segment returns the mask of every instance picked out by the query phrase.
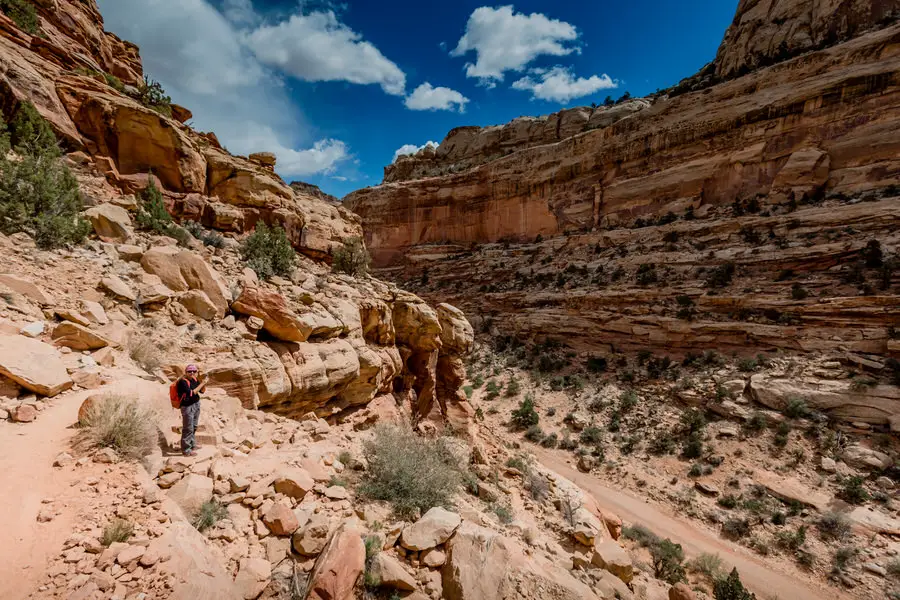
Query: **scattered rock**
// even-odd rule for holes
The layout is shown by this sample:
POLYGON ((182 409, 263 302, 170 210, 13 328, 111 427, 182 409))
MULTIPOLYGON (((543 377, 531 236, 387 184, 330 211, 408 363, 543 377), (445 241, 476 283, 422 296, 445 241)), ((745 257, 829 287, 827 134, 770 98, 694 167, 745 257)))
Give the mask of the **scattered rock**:
POLYGON ((365 548, 359 531, 347 525, 343 525, 333 535, 317 560, 310 578, 308 600, 350 600, 354 598, 355 583, 365 568, 365 548))
POLYGON ((35 407, 29 404, 21 404, 14 409, 11 413, 12 421, 20 423, 29 423, 34 421, 36 417, 36 411, 35 407))
POLYGON ((594 566, 604 569, 615 575, 625 583, 630 583, 634 575, 632 562, 626 551, 617 542, 610 540, 602 541, 598 541, 594 543, 593 556, 591 561, 594 566))
POLYGON ((235 588, 244 600, 252 600, 258 597, 268 585, 272 573, 270 564, 265 558, 244 558, 240 560, 239 569, 234 581, 235 588))
POLYGON ((459 515, 439 507, 433 507, 415 523, 405 528, 401 536, 401 545, 407 549, 417 551, 428 550, 444 543, 449 539, 460 525, 462 521, 459 515))
POLYGON ((54 396, 71 387, 73 383, 57 351, 51 346, 42 342, 21 336, 10 336, 0 335, 0 373, 25 388, 44 396, 54 396))
POLYGON ((272 533, 277 536, 290 536, 298 529, 299 523, 296 517, 290 508, 277 501, 263 516, 263 521, 272 533))
POLYGON ((378 581, 380 586, 406 591, 411 591, 416 589, 416 580, 411 576, 397 559, 385 552, 381 552, 373 558, 369 571, 376 581, 378 581))

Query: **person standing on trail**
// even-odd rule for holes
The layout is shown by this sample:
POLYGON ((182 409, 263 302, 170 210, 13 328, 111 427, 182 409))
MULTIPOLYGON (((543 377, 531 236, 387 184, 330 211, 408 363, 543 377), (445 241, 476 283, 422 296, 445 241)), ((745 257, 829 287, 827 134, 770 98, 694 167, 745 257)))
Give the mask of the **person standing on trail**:
POLYGON ((177 381, 177 392, 181 401, 180 406, 182 418, 181 450, 184 456, 196 456, 196 452, 200 447, 196 444, 195 436, 200 414, 200 392, 206 391, 207 379, 199 380, 199 368, 192 364, 187 366, 184 377, 177 381))

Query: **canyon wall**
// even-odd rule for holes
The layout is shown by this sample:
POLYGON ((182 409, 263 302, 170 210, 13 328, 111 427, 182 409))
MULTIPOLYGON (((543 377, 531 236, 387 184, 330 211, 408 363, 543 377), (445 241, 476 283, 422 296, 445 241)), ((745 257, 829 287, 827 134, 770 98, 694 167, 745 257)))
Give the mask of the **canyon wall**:
POLYGON ((781 349, 897 354, 896 328, 900 326, 895 283, 900 153, 900 26, 895 21, 898 2, 794 2, 742 2, 715 60, 694 77, 653 98, 628 100, 611 107, 578 108, 535 119, 518 119, 502 127, 454 129, 437 149, 427 149, 387 167, 385 184, 350 194, 344 203, 363 218, 367 242, 382 273, 436 299, 446 299, 485 317, 484 330, 530 338, 558 336, 585 351, 656 348, 682 354, 705 348, 725 348, 737 352, 781 349), (870 242, 884 254, 884 266, 859 268, 870 242), (708 281, 717 268, 734 273, 723 286, 708 281), (785 41, 790 53, 772 55, 785 41))

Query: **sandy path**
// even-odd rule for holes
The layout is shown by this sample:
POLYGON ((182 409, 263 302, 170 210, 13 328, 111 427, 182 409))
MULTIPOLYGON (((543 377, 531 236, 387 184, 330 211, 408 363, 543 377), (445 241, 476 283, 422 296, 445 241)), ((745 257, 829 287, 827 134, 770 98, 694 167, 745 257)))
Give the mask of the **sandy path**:
POLYGON ((778 598, 782 600, 845 600, 852 598, 832 588, 819 587, 770 567, 741 547, 703 530, 672 514, 665 508, 650 504, 623 491, 605 487, 598 478, 577 471, 562 458, 547 450, 532 448, 531 450, 545 466, 574 482, 594 496, 601 507, 605 507, 614 512, 626 522, 644 524, 660 536, 669 538, 681 544, 689 556, 705 553, 719 554, 725 563, 737 567, 743 582, 761 599, 778 598))
POLYGON ((71 439, 77 432, 72 427, 77 420, 78 410, 83 400, 90 395, 114 390, 135 394, 145 398, 160 394, 163 386, 142 380, 128 379, 100 389, 67 394, 50 400, 34 422, 26 424, 0 423, 0 598, 14 600, 27 598, 40 584, 51 558, 59 553, 64 542, 72 532, 72 526, 80 511, 90 508, 91 498, 80 491, 78 484, 89 477, 103 473, 104 466, 91 463, 81 468, 53 468, 53 460, 62 452, 69 451, 71 439), (51 522, 37 523, 37 515, 44 506, 41 500, 53 498, 50 506, 57 515, 51 522))

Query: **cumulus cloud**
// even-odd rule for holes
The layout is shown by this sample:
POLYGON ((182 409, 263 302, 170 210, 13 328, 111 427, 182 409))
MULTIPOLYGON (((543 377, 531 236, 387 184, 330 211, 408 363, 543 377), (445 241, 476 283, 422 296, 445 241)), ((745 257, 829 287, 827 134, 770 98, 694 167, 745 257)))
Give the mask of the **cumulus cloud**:
POLYGON ((575 77, 569 68, 558 66, 546 70, 535 70, 531 73, 537 76, 537 80, 528 75, 516 81, 512 85, 513 89, 532 92, 532 98, 562 103, 567 103, 572 99, 582 97, 601 90, 618 88, 618 82, 613 80, 607 75, 593 75, 589 78, 575 77))
MULTIPOLYGON (((107 28, 122 37, 139 45, 146 71, 162 83, 175 102, 185 105, 194 112, 193 125, 199 130, 214 131, 225 146, 234 153, 247 154, 258 151, 272 151, 278 158, 277 170, 285 177, 330 174, 353 156, 341 140, 309 138, 311 128, 289 95, 282 78, 285 74, 297 76, 288 66, 299 56, 289 39, 284 41, 285 68, 263 61, 249 40, 255 32, 268 30, 250 0, 225 0, 219 11, 207 0, 98 0, 107 28)), ((360 62, 369 56, 386 60, 376 49, 338 22, 333 13, 321 13, 313 19, 324 33, 358 46, 355 51, 360 62)), ((325 66, 309 66, 308 74, 318 73, 323 77, 337 77, 334 60, 323 53, 306 59, 325 61, 325 66)), ((402 94, 403 74, 394 74, 374 83, 382 83, 402 94)), ((342 80, 358 82, 360 68, 357 64, 342 80)), ((272 42, 281 40, 278 35, 272 34, 272 42)))
POLYGON ((372 44, 363 40, 361 36, 340 22, 332 11, 291 16, 288 20, 272 25, 264 25, 246 35, 246 42, 261 62, 303 80, 310 81, 345 81, 357 84, 379 84, 387 94, 405 95, 405 74, 397 65, 388 59, 372 44))
POLYGON ((433 141, 429 141, 421 146, 417 146, 414 144, 405 144, 395 151, 392 162, 395 162, 401 156, 416 154, 419 151, 429 146, 435 148, 439 147, 439 143, 433 141))
POLYGON ((491 86, 503 80, 505 71, 521 71, 532 61, 540 55, 562 56, 581 51, 573 44, 578 38, 578 32, 574 26, 566 22, 550 18, 540 13, 516 13, 511 5, 494 8, 485 6, 478 8, 470 15, 464 34, 450 55, 463 56, 473 50, 476 54, 476 61, 466 65, 466 73, 468 77, 480 79, 483 84, 491 86))
POLYGON ((406 107, 412 110, 447 110, 452 111, 465 112, 465 106, 470 100, 459 92, 446 87, 433 87, 430 83, 426 82, 419 86, 406 98, 405 103, 406 107))

